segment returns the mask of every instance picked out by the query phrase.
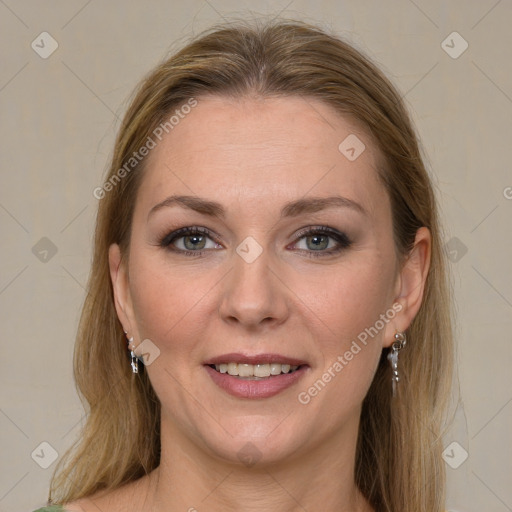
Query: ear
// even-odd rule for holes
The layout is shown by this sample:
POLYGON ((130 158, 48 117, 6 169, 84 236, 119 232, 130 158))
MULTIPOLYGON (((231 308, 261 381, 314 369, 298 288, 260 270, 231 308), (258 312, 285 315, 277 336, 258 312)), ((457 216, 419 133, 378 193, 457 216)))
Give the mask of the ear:
POLYGON ((394 302, 400 304, 401 308, 393 321, 387 324, 395 330, 392 332, 386 333, 385 346, 390 346, 394 340, 394 335, 396 331, 405 331, 410 325, 420 308, 422 302, 426 280, 430 266, 431 252, 431 235, 429 229, 425 227, 421 227, 416 234, 414 245, 405 260, 399 273, 396 285, 394 302))
POLYGON ((129 337, 134 336, 134 330, 136 326, 134 320, 133 309, 129 286, 128 271, 127 266, 122 257, 119 245, 113 243, 109 248, 109 263, 110 275, 113 287, 115 307, 119 319, 124 329, 129 337))

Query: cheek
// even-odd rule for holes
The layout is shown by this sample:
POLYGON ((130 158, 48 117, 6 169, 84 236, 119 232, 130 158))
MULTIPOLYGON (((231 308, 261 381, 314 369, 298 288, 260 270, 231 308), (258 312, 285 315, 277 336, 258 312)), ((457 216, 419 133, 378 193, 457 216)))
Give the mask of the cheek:
POLYGON ((147 253, 141 258, 134 257, 132 261, 134 270, 130 280, 130 286, 134 308, 140 339, 149 338, 162 348, 171 347, 177 356, 181 353, 190 355, 195 334, 201 331, 201 321, 206 318, 205 309, 209 296, 216 283, 213 273, 195 272, 191 269, 185 270, 176 266, 170 267, 162 262, 161 257, 154 257, 147 253))
POLYGON ((358 254, 356 258, 332 272, 302 278, 297 295, 303 298, 310 311, 309 316, 315 331, 314 335, 319 353, 319 366, 312 375, 307 389, 303 389, 311 398, 321 392, 322 398, 315 401, 313 408, 326 406, 341 399, 348 408, 361 402, 369 387, 378 364, 383 346, 383 339, 388 323, 395 316, 392 307, 393 259, 375 253, 358 254), (324 392, 322 383, 318 383, 319 379, 323 381, 328 389, 324 392), (386 315, 390 310, 393 315, 386 315))
POLYGON ((390 293, 392 282, 391 270, 389 265, 371 256, 355 264, 348 264, 331 272, 316 273, 302 278, 297 284, 297 295, 302 298, 309 307, 312 313, 331 335, 326 340, 325 349, 333 349, 326 341, 331 339, 333 344, 339 348, 339 344, 355 338, 366 329, 374 325, 390 305, 390 293))

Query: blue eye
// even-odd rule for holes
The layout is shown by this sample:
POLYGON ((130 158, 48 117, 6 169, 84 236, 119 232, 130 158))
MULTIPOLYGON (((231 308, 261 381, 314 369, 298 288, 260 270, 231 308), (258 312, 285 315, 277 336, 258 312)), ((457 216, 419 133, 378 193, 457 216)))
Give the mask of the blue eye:
MULTIPOLYGON (((304 253, 308 256, 315 257, 329 256, 340 252, 349 247, 352 243, 346 234, 325 226, 318 226, 313 228, 309 227, 296 234, 297 240, 292 248, 304 253), (304 248, 297 246, 306 244, 304 248)), ((207 228, 191 226, 179 229, 168 234, 160 241, 159 245, 177 253, 192 257, 204 255, 203 251, 222 248, 222 246, 215 241, 213 235, 207 228)))
POLYGON ((173 232, 164 237, 160 243, 161 247, 168 247, 169 249, 189 255, 195 256, 201 253, 202 250, 209 249, 215 249, 221 246, 212 240, 210 231, 205 228, 197 227, 186 227, 173 232))
POLYGON ((299 238, 299 241, 296 245, 300 244, 300 241, 304 241, 306 247, 298 247, 299 250, 304 251, 310 256, 315 257, 319 257, 331 255, 339 252, 349 247, 352 243, 346 234, 325 226, 318 226, 320 227, 309 228, 298 234, 299 238))

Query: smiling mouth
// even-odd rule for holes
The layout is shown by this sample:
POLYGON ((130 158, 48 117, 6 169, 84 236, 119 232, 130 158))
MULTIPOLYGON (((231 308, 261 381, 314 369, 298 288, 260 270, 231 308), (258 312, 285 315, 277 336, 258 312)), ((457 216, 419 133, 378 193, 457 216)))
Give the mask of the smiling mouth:
POLYGON ((218 372, 218 373, 225 374, 245 380, 257 380, 266 379, 280 375, 293 373, 305 365, 295 365, 276 363, 250 364, 230 362, 231 363, 211 364, 207 365, 218 372))

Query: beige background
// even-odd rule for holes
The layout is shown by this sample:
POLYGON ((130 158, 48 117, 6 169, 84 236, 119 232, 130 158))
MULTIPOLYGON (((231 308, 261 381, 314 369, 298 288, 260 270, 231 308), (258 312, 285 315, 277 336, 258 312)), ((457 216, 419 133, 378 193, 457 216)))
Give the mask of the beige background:
POLYGON ((440 193, 459 316, 458 332, 462 400, 445 446, 458 442, 447 451, 451 465, 460 463, 466 450, 470 456, 456 469, 447 466, 450 487, 448 509, 461 512, 504 512, 512 510, 512 388, 511 383, 512 263, 512 72, 510 56, 512 45, 512 3, 508 0, 455 1, 397 0, 390 1, 290 0, 267 2, 224 0, 189 0, 138 2, 83 0, 45 2, 0 0, 0 100, 1 124, 0 224, 2 239, 0 274, 1 388, 0 420, 1 444, 0 512, 30 510, 45 503, 48 482, 55 463, 45 470, 39 465, 51 462, 52 448, 61 455, 78 433, 83 412, 72 385, 71 362, 73 341, 89 267, 93 221, 97 202, 91 191, 100 184, 127 97, 143 74, 188 37, 225 18, 276 15, 312 21, 336 30, 376 60, 403 92, 417 124, 440 193), (44 30, 58 42, 58 49, 44 60, 30 46, 44 30), (441 44, 455 30, 470 46, 455 59, 465 41, 453 35, 441 44))

